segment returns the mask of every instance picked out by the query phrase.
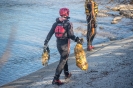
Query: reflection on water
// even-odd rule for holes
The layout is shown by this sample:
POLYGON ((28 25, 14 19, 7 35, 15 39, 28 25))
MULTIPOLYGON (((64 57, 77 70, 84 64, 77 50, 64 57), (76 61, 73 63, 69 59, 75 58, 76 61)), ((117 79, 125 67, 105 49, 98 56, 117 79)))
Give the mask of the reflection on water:
MULTIPOLYGON (((47 9, 45 5, 45 4, 40 6, 40 4, 36 4, 34 0, 30 0, 34 2, 25 2, 28 0, 26 0, 23 2, 22 3, 23 0, 2 0, 0 2, 0 85, 2 85, 18 78, 28 74, 42 68, 42 66, 40 60, 42 49, 44 38, 47 36, 45 35, 50 28, 51 26, 51 22, 55 21, 52 18, 56 15, 52 14, 51 16, 51 19, 47 19, 50 15, 51 11, 49 7, 47 9)), ((55 51, 55 50, 53 50, 53 54, 55 51)), ((53 59, 55 58, 50 58, 53 59)), ((54 49, 54 45, 53 48, 54 49)))
POLYGON ((9 57, 10 57, 11 51, 11 49, 13 45, 13 41, 15 41, 15 37, 16 31, 17 31, 15 27, 13 27, 12 26, 11 31, 9 35, 8 41, 6 45, 5 50, 0 58, 0 68, 7 62, 9 57))
MULTIPOLYGON (((41 63, 41 58, 43 43, 46 36, 52 25, 54 21, 55 23, 55 18, 59 16, 58 13, 59 8, 64 7, 68 7, 70 10, 70 15, 71 19, 70 19, 73 23, 75 31, 77 27, 82 27, 80 28, 87 29, 85 28, 84 28, 86 24, 84 10, 84 0, 77 0, 79 1, 71 0, 20 0, 0 0, 0 85, 10 82, 18 78, 28 74, 37 70, 43 67, 41 63)), ((109 33, 113 34, 117 37, 123 37, 121 38, 127 37, 133 34, 133 33, 128 31, 131 31, 126 28, 131 29, 132 25, 132 24, 128 25, 129 26, 125 28, 121 26, 127 25, 125 24, 124 23, 126 21, 131 21, 123 18, 123 24, 120 24, 111 26, 110 23, 112 19, 112 17, 107 18, 98 18, 98 27, 97 29, 98 31, 100 26, 104 26, 105 29, 104 32, 109 34, 109 33), (105 21, 106 19, 107 23, 103 21, 105 21), (120 28, 121 30, 118 29, 120 28)), ((51 58, 49 62, 49 64, 59 60, 59 55, 55 45, 56 43, 55 37, 52 37, 49 43, 50 48, 51 52, 51 58)), ((110 40, 106 37, 102 36, 96 36, 94 43, 95 44, 107 41, 109 41, 110 40)), ((76 43, 72 42, 71 43, 71 53, 73 53, 73 49, 76 43)), ((81 36, 85 39, 87 37, 83 37, 80 32, 75 32, 76 35, 81 36)), ((86 47, 86 40, 83 46, 86 47)))

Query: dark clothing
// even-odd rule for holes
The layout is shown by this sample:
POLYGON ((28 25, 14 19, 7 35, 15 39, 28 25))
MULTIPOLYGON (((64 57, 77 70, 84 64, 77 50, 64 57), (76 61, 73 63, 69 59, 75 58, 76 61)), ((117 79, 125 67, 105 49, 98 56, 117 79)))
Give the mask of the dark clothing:
POLYGON ((57 40, 57 48, 60 55, 60 60, 58 66, 57 66, 54 79, 59 79, 61 73, 64 68, 64 73, 67 77, 68 73, 69 75, 68 70, 68 66, 67 62, 69 54, 70 48, 70 39, 75 40, 76 38, 73 31, 73 27, 71 23, 70 23, 68 19, 63 21, 60 21, 59 18, 57 18, 55 23, 53 25, 45 40, 44 44, 47 45, 52 36, 55 32, 55 29, 58 23, 63 23, 64 26, 63 26, 66 31, 63 37, 64 38, 57 38, 56 42, 57 40))
MULTIPOLYGON (((64 34, 64 39, 70 39, 75 40, 76 37, 75 36, 73 31, 73 27, 71 23, 70 23, 68 19, 61 22, 59 19, 60 18, 57 18, 55 23, 53 25, 45 40, 44 44, 47 45, 47 44, 51 38, 54 33, 55 33, 55 29, 58 23, 63 23, 65 30, 67 31, 65 35, 64 34)), ((57 39, 57 43, 59 40, 61 39, 57 39)), ((59 42, 65 41, 63 40, 59 42)))
POLYGON ((92 3, 89 2, 87 5, 87 7, 89 11, 90 14, 86 16, 87 22, 87 46, 92 45, 93 40, 96 34, 96 20, 95 22, 94 18, 92 14, 92 3))
POLYGON ((93 18, 92 13, 92 3, 90 2, 88 2, 86 6, 87 6, 88 12, 90 14, 86 14, 87 16, 87 22, 90 21, 91 18, 93 18))
POLYGON ((68 66, 67 62, 69 54, 69 50, 70 46, 69 48, 70 44, 68 39, 68 43, 64 43, 63 45, 63 43, 57 44, 57 47, 60 54, 60 60, 58 66, 57 65, 55 76, 57 76, 58 79, 60 75, 63 69, 64 69, 64 74, 67 75, 68 75, 68 66))
POLYGON ((96 34, 96 28, 95 27, 96 23, 92 20, 87 20, 87 24, 88 22, 87 27, 87 45, 92 45, 93 40, 96 34), (93 29, 92 30, 92 28, 93 28, 93 29), (92 31, 93 31, 93 32, 92 33, 92 31))

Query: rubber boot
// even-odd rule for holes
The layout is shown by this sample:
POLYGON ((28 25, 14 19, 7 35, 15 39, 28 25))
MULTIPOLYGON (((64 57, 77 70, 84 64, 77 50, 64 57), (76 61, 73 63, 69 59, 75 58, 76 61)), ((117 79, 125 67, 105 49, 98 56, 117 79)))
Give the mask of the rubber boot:
POLYGON ((53 85, 58 85, 59 86, 64 84, 64 83, 60 81, 58 77, 55 76, 52 82, 53 85))
POLYGON ((94 46, 91 45, 91 48, 94 49, 94 46))
POLYGON ((65 79, 67 79, 71 77, 72 75, 70 72, 69 75, 65 75, 65 79))
POLYGON ((92 51, 92 48, 90 44, 87 48, 87 51, 92 51))
POLYGON ((54 79, 52 82, 53 85, 58 85, 59 86, 65 84, 62 82, 58 79, 59 80, 54 79))

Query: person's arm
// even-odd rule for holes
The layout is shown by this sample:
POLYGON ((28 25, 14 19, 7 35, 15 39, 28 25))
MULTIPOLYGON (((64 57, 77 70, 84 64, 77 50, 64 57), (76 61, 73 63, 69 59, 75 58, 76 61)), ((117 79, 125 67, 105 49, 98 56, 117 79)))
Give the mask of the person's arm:
POLYGON ((73 26, 72 23, 68 23, 68 37, 73 40, 75 41, 76 37, 74 34, 73 30, 73 26))
POLYGON ((44 45, 47 45, 49 41, 54 33, 55 28, 57 25, 55 22, 52 26, 52 27, 47 36, 44 42, 44 45))
POLYGON ((68 32, 67 30, 68 34, 68 37, 74 41, 79 43, 82 44, 83 40, 82 42, 82 38, 81 40, 80 38, 75 36, 73 31, 73 27, 72 23, 69 22, 68 27, 68 32))

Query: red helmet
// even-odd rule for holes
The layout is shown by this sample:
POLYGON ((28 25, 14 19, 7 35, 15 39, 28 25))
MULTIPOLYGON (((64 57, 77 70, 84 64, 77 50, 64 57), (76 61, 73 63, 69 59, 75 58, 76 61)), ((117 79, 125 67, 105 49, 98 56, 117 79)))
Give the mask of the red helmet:
POLYGON ((69 15, 69 9, 67 8, 61 8, 59 12, 60 16, 64 16, 68 17, 69 15))

